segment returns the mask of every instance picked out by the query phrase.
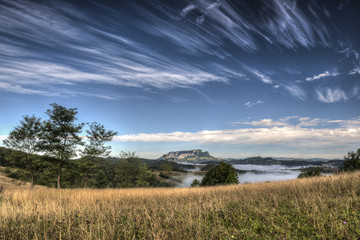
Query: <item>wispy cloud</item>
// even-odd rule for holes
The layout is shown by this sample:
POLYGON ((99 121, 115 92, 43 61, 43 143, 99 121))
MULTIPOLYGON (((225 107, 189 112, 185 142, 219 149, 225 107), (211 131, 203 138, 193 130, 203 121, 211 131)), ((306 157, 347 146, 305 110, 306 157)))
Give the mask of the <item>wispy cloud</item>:
POLYGON ((255 102, 251 102, 249 101, 244 104, 246 107, 250 108, 256 105, 259 105, 264 103, 264 101, 260 100, 259 100, 255 102))
POLYGON ((343 0, 338 3, 337 10, 339 10, 339 11, 343 9, 347 2, 348 4, 349 0, 343 0))
POLYGON ((254 75, 264 83, 269 84, 273 84, 273 80, 268 76, 268 74, 272 74, 274 72, 268 71, 263 69, 262 71, 259 70, 249 66, 245 64, 242 64, 242 66, 245 70, 254 75), (265 72, 267 73, 264 73, 265 72))
POLYGON ((273 82, 269 77, 257 71, 255 71, 254 74, 263 82, 268 84, 272 84, 273 82))
POLYGON ((329 88, 325 88, 321 89, 316 89, 316 91, 317 97, 320 102, 329 103, 334 103, 336 102, 349 100, 345 92, 342 90, 338 88, 333 89, 329 88))
POLYGON ((318 13, 313 10, 310 15, 305 13, 297 6, 296 1, 284 1, 280 0, 266 1, 262 7, 261 16, 254 12, 250 6, 252 4, 241 4, 241 7, 236 7, 236 4, 231 4, 226 1, 195 0, 191 0, 188 4, 179 9, 175 9, 167 4, 165 8, 161 3, 154 1, 152 4, 169 17, 169 22, 163 21, 155 16, 149 11, 142 9, 142 16, 148 21, 144 23, 144 28, 156 35, 162 35, 168 37, 173 43, 194 54, 201 52, 222 57, 225 55, 215 53, 213 49, 222 47, 225 41, 232 42, 245 51, 250 52, 257 51, 259 47, 256 40, 258 38, 262 38, 271 45, 275 45, 292 49, 296 49, 302 47, 310 48, 320 44, 324 46, 329 46, 329 36, 328 31, 324 24, 319 17, 319 14, 327 15, 324 12, 318 13))
POLYGON ((331 76, 334 77, 340 74, 336 71, 331 72, 327 71, 326 71, 326 72, 316 75, 315 75, 312 77, 308 77, 304 80, 309 81, 317 80, 319 79, 331 76))
POLYGON ((291 49, 299 48, 300 46, 308 48, 314 47, 318 42, 324 46, 329 46, 328 35, 328 31, 323 23, 317 18, 317 24, 313 24, 309 15, 306 15, 297 5, 297 1, 287 1, 275 0, 266 2, 270 8, 266 10, 268 14, 265 14, 267 30, 267 32, 276 43, 291 49))
MULTIPOLYGON (((119 29, 107 27, 106 22, 94 22, 94 18, 84 13, 75 7, 61 2, 44 4, 18 0, 20 1, 10 1, 5 4, 0 4, 0 37, 2 41, 0 46, 5 50, 0 53, 1 90, 25 94, 60 95, 61 89, 70 88, 71 85, 78 85, 92 83, 142 88, 153 87, 161 89, 168 88, 186 88, 196 85, 201 85, 211 81, 228 82, 227 77, 208 72, 189 63, 174 59, 170 59, 154 51, 148 46, 143 45, 122 35, 122 29, 127 28, 126 23, 116 23, 119 29), (39 46, 38 51, 32 48, 39 46), (61 53, 57 50, 61 48, 61 53)), ((111 98, 100 92, 88 93, 89 96, 111 98)), ((78 92, 79 96, 85 93, 78 92)), ((72 94, 77 94, 73 89, 72 94)), ((232 74, 229 69, 228 75, 232 74)))
POLYGON ((360 67, 357 67, 355 68, 348 73, 351 75, 360 74, 360 67))
POLYGON ((287 86, 288 85, 283 85, 283 86, 290 94, 296 98, 301 99, 299 100, 306 101, 307 99, 307 95, 305 91, 300 87, 295 85, 287 86))
POLYGON ((274 120, 273 119, 249 120, 233 122, 230 124, 234 126, 239 125, 249 126, 262 127, 278 127, 280 126, 296 128, 321 127, 328 127, 332 126, 334 128, 351 128, 360 126, 360 117, 348 120, 331 120, 327 119, 315 118, 296 116, 287 116, 282 118, 274 120))
POLYGON ((172 102, 175 103, 182 103, 190 101, 188 98, 180 97, 172 96, 168 99, 172 102))
POLYGON ((360 99, 360 87, 358 86, 354 86, 352 90, 351 91, 352 98, 353 97, 357 99, 360 99))

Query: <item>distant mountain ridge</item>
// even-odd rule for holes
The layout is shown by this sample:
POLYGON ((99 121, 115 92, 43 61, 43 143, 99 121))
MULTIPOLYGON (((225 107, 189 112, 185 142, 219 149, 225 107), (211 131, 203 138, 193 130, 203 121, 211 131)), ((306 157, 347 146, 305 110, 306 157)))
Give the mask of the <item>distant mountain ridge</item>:
POLYGON ((282 165, 290 167, 293 166, 313 166, 334 167, 341 167, 343 164, 343 160, 335 159, 293 159, 281 160, 269 157, 261 158, 263 157, 257 156, 259 157, 254 157, 243 159, 232 159, 228 161, 229 163, 236 164, 244 164, 265 165, 282 165))
POLYGON ((335 167, 340 168, 343 164, 343 160, 339 159, 326 159, 318 158, 304 159, 300 158, 262 157, 258 156, 241 159, 226 159, 216 158, 210 155, 208 151, 203 152, 200 148, 192 150, 172 151, 164 155, 156 160, 167 160, 179 162, 199 163, 210 164, 217 164, 221 160, 233 164, 243 164, 266 165, 281 165, 290 167, 293 166, 316 166, 331 167, 335 167))
POLYGON ((196 149, 194 150, 190 150, 176 151, 170 152, 166 154, 159 158, 159 160, 169 160, 178 161, 193 162, 212 161, 218 161, 219 159, 212 156, 206 151, 204 152, 200 149, 196 149))

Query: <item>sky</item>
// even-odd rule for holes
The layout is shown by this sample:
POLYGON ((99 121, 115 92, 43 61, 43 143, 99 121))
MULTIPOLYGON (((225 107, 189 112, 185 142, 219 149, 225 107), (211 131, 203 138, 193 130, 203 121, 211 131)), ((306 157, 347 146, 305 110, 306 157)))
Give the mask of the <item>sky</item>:
POLYGON ((212 1, 208 0, 150 1, 64 1, 0 0, 0 143, 26 114, 47 119, 45 112, 53 102, 68 108, 78 108, 78 122, 100 122, 108 129, 119 132, 111 143, 113 157, 123 151, 135 151, 140 157, 157 158, 170 151, 200 149, 220 158, 242 158, 256 156, 313 158, 342 158, 349 151, 360 148, 360 0, 319 1, 315 0, 212 1))

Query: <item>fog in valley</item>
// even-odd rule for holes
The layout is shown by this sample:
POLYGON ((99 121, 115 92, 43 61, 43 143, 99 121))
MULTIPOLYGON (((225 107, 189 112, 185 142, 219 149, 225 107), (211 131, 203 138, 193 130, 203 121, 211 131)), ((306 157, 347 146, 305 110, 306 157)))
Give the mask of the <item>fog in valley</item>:
MULTIPOLYGON (((276 181, 296 179, 301 172, 299 169, 303 167, 301 166, 290 167, 279 165, 262 165, 240 164, 233 164, 234 168, 245 171, 247 172, 243 173, 239 173, 238 178, 240 183, 264 182, 267 181, 276 181)), ((177 187, 190 187, 193 180, 198 179, 200 182, 203 177, 204 176, 196 173, 199 169, 197 166, 196 168, 191 170, 191 172, 186 173, 173 177, 173 181, 174 180, 178 182, 177 187)))

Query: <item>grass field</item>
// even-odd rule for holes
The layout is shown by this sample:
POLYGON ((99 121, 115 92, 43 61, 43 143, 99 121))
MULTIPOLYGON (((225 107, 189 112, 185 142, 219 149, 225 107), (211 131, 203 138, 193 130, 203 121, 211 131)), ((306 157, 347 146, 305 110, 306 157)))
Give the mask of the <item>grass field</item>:
POLYGON ((83 189, 61 190, 40 188, 32 190, 18 189, 5 189, 0 195, 0 239, 360 239, 360 171, 355 173, 335 175, 331 177, 324 177, 289 181, 189 189, 111 189, 97 190, 83 189))

